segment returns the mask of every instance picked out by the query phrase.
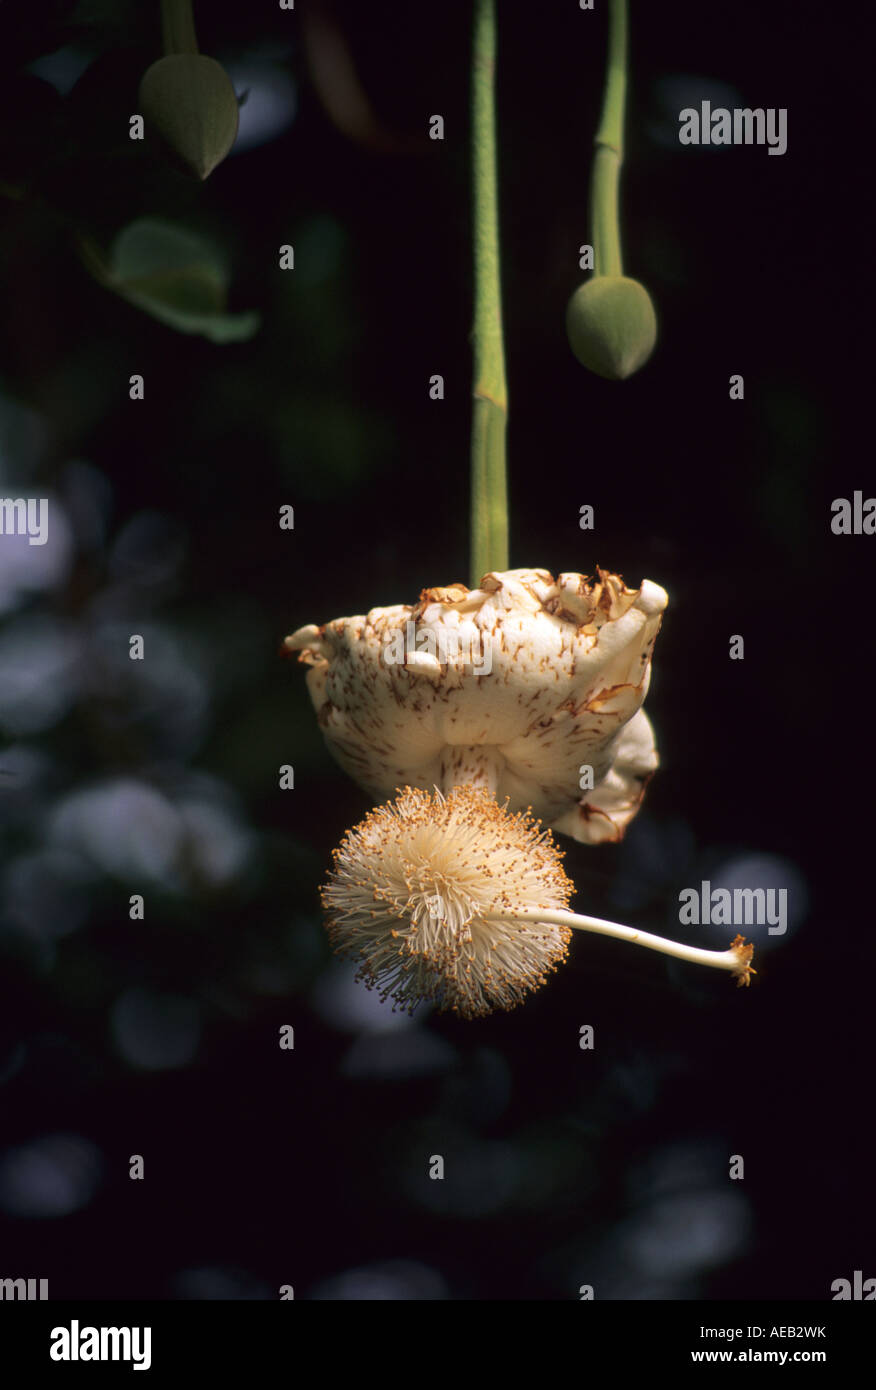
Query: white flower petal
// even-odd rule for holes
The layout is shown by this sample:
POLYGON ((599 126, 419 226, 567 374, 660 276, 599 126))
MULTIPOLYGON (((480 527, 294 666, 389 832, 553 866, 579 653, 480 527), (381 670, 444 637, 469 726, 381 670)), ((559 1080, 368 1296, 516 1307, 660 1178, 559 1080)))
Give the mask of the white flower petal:
POLYGON ((513 811, 531 807, 538 819, 576 839, 593 843, 621 837, 658 762, 653 733, 641 706, 648 688, 652 650, 668 596, 651 581, 629 590, 619 576, 598 570, 596 579, 568 572, 556 579, 546 570, 521 569, 487 574, 476 591, 459 584, 424 591, 418 603, 373 609, 367 614, 302 628, 285 641, 309 666, 308 687, 330 750, 344 769, 379 802, 393 796, 401 786, 447 790, 461 780, 480 781, 513 811), (580 766, 592 766, 594 790, 580 791, 580 766))

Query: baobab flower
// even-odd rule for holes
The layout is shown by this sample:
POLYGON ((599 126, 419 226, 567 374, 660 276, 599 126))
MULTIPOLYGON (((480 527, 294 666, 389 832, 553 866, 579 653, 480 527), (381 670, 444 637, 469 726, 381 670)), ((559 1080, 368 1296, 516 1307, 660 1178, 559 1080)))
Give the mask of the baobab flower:
POLYGON ((329 746, 341 765, 377 799, 394 797, 345 834, 322 896, 333 948, 360 961, 360 977, 406 1009, 428 999, 469 1019, 516 1006, 565 959, 574 928, 612 935, 677 957, 730 970, 742 985, 750 981, 752 948, 738 936, 726 952, 701 950, 567 910, 574 886, 565 874, 550 828, 588 842, 621 838, 658 763, 652 729, 640 706, 649 685, 651 652, 668 596, 655 583, 628 590, 619 576, 599 571, 597 580, 535 569, 488 573, 476 591, 459 584, 424 591, 418 604, 371 610, 367 615, 299 629, 285 644, 309 665, 308 686, 329 746), (582 766, 590 771, 587 791, 580 791, 582 766))

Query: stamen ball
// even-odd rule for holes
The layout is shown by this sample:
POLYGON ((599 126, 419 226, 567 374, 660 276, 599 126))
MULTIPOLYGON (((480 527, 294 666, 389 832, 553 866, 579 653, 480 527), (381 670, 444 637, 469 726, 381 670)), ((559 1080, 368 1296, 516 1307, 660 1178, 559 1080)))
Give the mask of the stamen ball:
POLYGON ((462 784, 445 795, 407 787, 395 800, 373 810, 359 825, 348 831, 334 855, 334 866, 322 894, 330 940, 336 953, 360 959, 359 978, 409 1012, 426 999, 467 1019, 517 1007, 566 957, 572 932, 566 927, 533 921, 493 920, 493 914, 511 915, 520 910, 566 910, 573 890, 550 832, 542 829, 529 812, 510 813, 483 790, 462 784))

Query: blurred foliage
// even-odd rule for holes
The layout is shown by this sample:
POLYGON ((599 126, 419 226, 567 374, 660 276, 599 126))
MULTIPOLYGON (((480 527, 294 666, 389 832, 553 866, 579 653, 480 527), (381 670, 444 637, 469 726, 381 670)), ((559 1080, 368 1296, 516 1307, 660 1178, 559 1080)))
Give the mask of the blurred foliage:
POLYGON ((142 308, 157 319, 182 332, 199 333, 216 343, 239 341, 251 336, 258 326, 258 314, 226 314, 228 285, 223 266, 213 249, 203 239, 156 219, 139 219, 122 230, 112 247, 107 278, 109 285, 131 303, 142 308))

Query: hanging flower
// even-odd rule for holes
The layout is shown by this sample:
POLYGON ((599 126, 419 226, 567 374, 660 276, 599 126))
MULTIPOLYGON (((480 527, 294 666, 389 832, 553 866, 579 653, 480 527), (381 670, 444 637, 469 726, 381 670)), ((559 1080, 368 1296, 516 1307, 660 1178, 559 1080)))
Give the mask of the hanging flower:
POLYGON ((567 910, 573 888, 548 827, 589 843, 621 838, 658 763, 653 733, 641 706, 648 688, 652 649, 668 596, 650 581, 630 590, 618 576, 598 570, 596 579, 533 569, 488 573, 476 591, 459 584, 424 591, 418 601, 298 630, 284 644, 310 666, 307 684, 328 744, 340 764, 379 801, 387 800, 344 836, 322 896, 333 948, 359 960, 359 977, 410 1011, 423 999, 470 1019, 516 1006, 565 959, 573 928, 610 935, 674 956, 731 971, 741 985, 750 983, 752 947, 738 936, 724 953, 699 949, 567 910))

